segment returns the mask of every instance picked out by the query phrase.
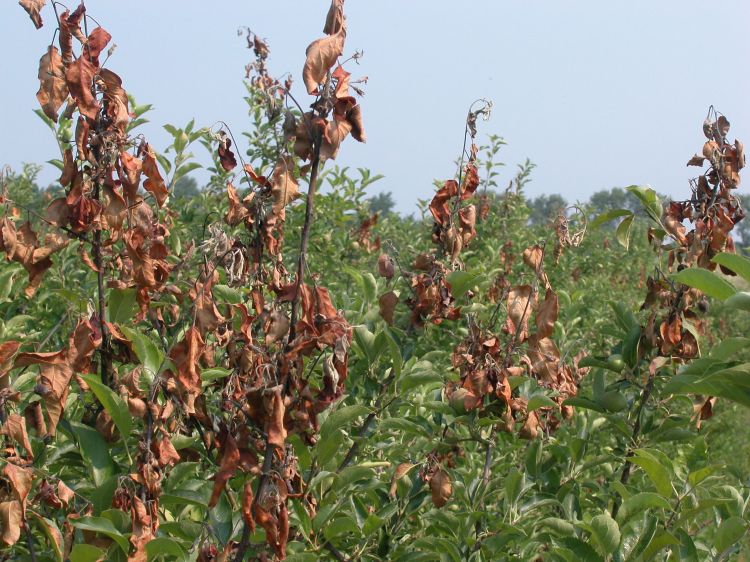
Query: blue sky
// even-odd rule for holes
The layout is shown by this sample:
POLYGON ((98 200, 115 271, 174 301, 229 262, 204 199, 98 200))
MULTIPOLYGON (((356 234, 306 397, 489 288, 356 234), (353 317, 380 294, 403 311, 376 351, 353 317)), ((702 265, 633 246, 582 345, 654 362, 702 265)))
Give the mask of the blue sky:
MULTIPOLYGON (((469 104, 480 96, 494 101, 492 120, 480 123, 480 134, 500 134, 510 143, 500 153, 507 165, 499 181, 502 185, 513 175, 515 164, 528 157, 537 164, 527 194, 560 193, 572 202, 603 188, 648 183, 664 194, 687 195, 687 180, 695 173, 684 164, 702 145, 701 123, 711 103, 732 122, 731 134, 750 143, 750 80, 748 73, 750 3, 745 0, 702 1, 692 0, 567 1, 559 0, 514 1, 502 0, 347 0, 348 33, 347 52, 365 51, 360 65, 349 68, 354 74, 370 77, 362 103, 368 140, 363 146, 350 139, 339 152, 338 165, 369 168, 387 177, 372 187, 372 192, 392 191, 401 211, 413 212, 417 198, 431 198, 433 179, 451 177, 463 138, 463 124, 469 104)), ((169 143, 163 123, 182 125, 194 117, 199 126, 225 120, 236 133, 248 126, 242 79, 251 54, 236 29, 244 25, 268 40, 271 47, 270 68, 275 75, 292 72, 299 92, 306 45, 320 36, 329 0, 218 1, 88 0, 87 9, 113 36, 118 47, 108 66, 123 77, 125 87, 141 103, 154 103, 155 109, 142 131, 158 149, 169 143)), ((44 13, 47 25, 38 32, 15 1, 5 0, 0 6, 0 39, 3 85, 0 91, 0 163, 18 168, 22 162, 42 162, 58 155, 53 138, 35 115, 38 61, 51 37, 53 17, 48 5, 44 13)), ((40 178, 45 184, 57 176, 48 165, 40 178)))

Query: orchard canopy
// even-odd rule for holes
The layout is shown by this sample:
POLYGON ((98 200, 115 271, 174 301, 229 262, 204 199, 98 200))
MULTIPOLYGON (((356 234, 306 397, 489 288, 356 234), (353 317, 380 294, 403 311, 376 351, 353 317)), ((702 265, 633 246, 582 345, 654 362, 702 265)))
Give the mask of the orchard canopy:
MULTIPOLYGON (((394 212, 389 194, 376 197, 370 188, 381 176, 346 167, 344 145, 367 142, 367 79, 357 74, 362 53, 349 46, 365 22, 346 20, 344 0, 333 0, 327 13, 303 23, 321 35, 299 54, 299 72, 276 77, 269 63, 272 42, 247 29, 247 121, 165 126, 172 144, 160 152, 141 131, 159 113, 135 102, 117 68, 127 55, 87 6, 40 0, 19 0, 18 21, 40 29, 36 43, 14 47, 39 51, 37 110, 61 152, 28 156, 59 167, 59 179, 42 189, 32 165, 0 175, 0 379, 0 560, 73 562, 222 561, 662 561, 747 560, 750 555, 750 414, 750 260, 746 257, 741 173, 745 164, 744 145, 730 134, 730 119, 712 106, 695 128, 695 154, 663 166, 690 166, 695 175, 679 198, 666 198, 648 186, 634 185, 569 205, 560 195, 526 198, 535 165, 526 160, 514 172, 501 168, 504 139, 491 133, 492 117, 509 109, 483 99, 452 109, 466 116, 464 130, 443 131, 461 149, 453 176, 436 182, 433 194, 410 216, 394 212)), ((161 58, 179 55, 152 37, 161 58)), ((445 86, 461 87, 462 75, 445 86)))

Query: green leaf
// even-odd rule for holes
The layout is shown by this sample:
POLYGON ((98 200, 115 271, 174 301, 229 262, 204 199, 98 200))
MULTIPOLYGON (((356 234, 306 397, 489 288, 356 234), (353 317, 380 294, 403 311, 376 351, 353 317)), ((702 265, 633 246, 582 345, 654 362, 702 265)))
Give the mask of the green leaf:
POLYGON ((402 393, 406 393, 414 388, 423 387, 427 387, 429 388, 442 386, 445 382, 442 375, 432 370, 428 370, 426 371, 420 371, 408 374, 399 380, 399 388, 402 393))
POLYGON ((57 539, 63 537, 56 522, 41 516, 35 513, 29 512, 37 521, 42 530, 46 536, 51 547, 56 561, 63 562, 63 553, 61 549, 62 544, 58 544, 57 539))
POLYGON ((167 537, 158 537, 153 539, 146 544, 146 551, 149 562, 160 558, 164 560, 173 561, 183 561, 187 559, 187 553, 183 547, 175 540, 167 537))
POLYGON ((714 545, 718 552, 721 553, 736 543, 744 536, 748 529, 748 525, 746 521, 740 517, 734 516, 723 521, 716 532, 714 545))
POLYGON ((132 428, 132 419, 127 406, 121 397, 100 381, 98 375, 94 374, 85 374, 80 376, 86 383, 107 412, 110 416, 120 432, 124 443, 132 428))
POLYGON ((750 362, 736 366, 713 371, 709 370, 707 373, 692 375, 678 375, 672 378, 663 390, 667 394, 703 394, 725 398, 750 408, 750 362))
POLYGON ((360 417, 368 415, 371 411, 370 408, 361 404, 346 406, 338 409, 330 413, 320 429, 320 433, 321 439, 327 439, 333 431, 344 428, 346 429, 355 420, 360 417))
POLYGON ((0 301, 7 299, 10 295, 12 289, 15 276, 19 273, 19 269, 5 265, 4 264, 4 269, 7 268, 7 270, 0 274, 0 301))
POLYGON ((216 368, 205 369, 201 371, 200 376, 203 383, 209 383, 219 379, 225 378, 233 372, 230 370, 225 368, 215 367, 216 368))
POLYGON ((609 514, 605 512, 592 518, 589 525, 594 540, 602 554, 606 556, 615 552, 619 545, 621 536, 619 527, 617 523, 609 514))
POLYGON ((371 363, 376 359, 375 352, 375 335, 371 333, 365 325, 359 325, 354 327, 354 337, 355 341, 367 360, 371 363))
POLYGON ((105 555, 104 551, 92 545, 84 543, 77 543, 74 544, 69 556, 70 562, 97 562, 103 559, 105 555))
POLYGON ((472 273, 465 271, 458 270, 450 273, 446 276, 446 279, 451 288, 452 295, 456 298, 463 296, 468 290, 476 284, 481 275, 472 273))
POLYGON ((128 339, 132 342, 134 350, 144 369, 152 379, 158 374, 164 360, 164 354, 152 340, 137 330, 121 326, 120 328, 128 339))
POLYGON ((136 310, 136 293, 135 289, 123 289, 111 288, 108 292, 107 314, 109 322, 117 324, 124 324, 133 320, 136 310))
POLYGON ((610 221, 616 218, 626 216, 632 216, 633 212, 625 209, 614 209, 603 213, 598 216, 590 223, 589 228, 594 229, 605 223, 610 221))
POLYGON ((626 364, 631 368, 635 367, 638 361, 639 349, 641 337, 641 326, 638 325, 631 328, 623 342, 622 349, 622 357, 626 364))
POLYGON ((296 553, 287 555, 286 562, 317 562, 319 559, 317 554, 311 553, 296 553))
POLYGON ((547 396, 543 394, 534 394, 529 400, 527 406, 527 411, 533 411, 542 407, 550 407, 552 408, 557 407, 557 403, 547 396))
POLYGON ((369 303, 374 303, 377 299, 377 281, 372 273, 368 272, 362 275, 365 301, 369 303))
POLYGON ((631 463, 641 466, 655 486, 660 495, 666 497, 672 497, 673 491, 670 472, 656 457, 646 450, 640 449, 633 452, 635 454, 630 459, 631 463))
POLYGON ((521 494, 523 487, 525 478, 523 473, 516 468, 512 466, 505 479, 504 486, 506 503, 508 507, 515 505, 521 494))
POLYGON ((340 492, 344 490, 352 484, 358 481, 372 478, 375 474, 373 469, 365 466, 350 466, 341 471, 337 476, 332 487, 332 491, 340 492))
POLYGON ((400 376, 403 368, 403 358, 400 347, 394 338, 392 332, 386 327, 383 332, 382 332, 385 336, 393 370, 396 376, 400 376))
POLYGON ((630 232, 634 218, 634 215, 630 215, 621 221, 616 230, 616 237, 621 246, 623 246, 627 251, 629 248, 630 232))
POLYGON ((539 526, 552 532, 559 536, 571 536, 575 534, 575 528, 573 524, 566 520, 554 517, 548 517, 538 522, 539 526))
POLYGON ((686 268, 672 277, 675 281, 697 289, 710 296, 724 300, 735 294, 736 290, 731 284, 714 272, 701 268, 686 268))
POLYGON ((659 531, 656 535, 650 542, 646 549, 644 550, 643 555, 639 560, 652 560, 657 553, 668 546, 679 545, 680 541, 671 533, 664 531, 659 531))
POLYGON ((114 475, 115 466, 109 452, 109 446, 95 429, 85 425, 75 422, 70 422, 70 426, 78 442, 80 454, 90 469, 93 481, 96 486, 102 486, 106 479, 114 475))
POLYGON ((315 452, 318 462, 321 466, 325 466, 328 462, 332 460, 341 447, 345 436, 341 430, 334 430, 327 439, 320 439, 315 446, 315 452))
POLYGON ((650 544, 656 534, 657 528, 658 518, 647 514, 645 523, 642 528, 638 540, 630 552, 627 560, 635 562, 641 560, 640 556, 650 544))
POLYGON ((375 514, 370 514, 365 521, 362 528, 362 533, 364 537, 367 537, 377 530, 385 523, 385 519, 382 518, 375 514))
POLYGON ((712 260, 712 262, 721 265, 737 274, 750 284, 750 259, 738 254, 722 252, 715 256, 712 260))
POLYGON ((576 556, 572 560, 579 562, 602 562, 603 558, 587 543, 575 537, 567 537, 560 540, 561 544, 571 551, 576 556))
POLYGON ((606 411, 604 407, 593 401, 589 399, 582 397, 572 397, 565 400, 563 404, 566 405, 587 409, 601 413, 605 413, 606 411))
POLYGON ((662 206, 655 191, 651 188, 646 186, 637 186, 633 185, 626 188, 626 189, 637 197, 643 205, 644 209, 651 219, 661 226, 663 226, 661 222, 662 206))
POLYGON ((83 517, 79 519, 70 521, 71 525, 79 529, 96 532, 104 535, 114 540, 126 554, 129 552, 129 542, 127 538, 115 528, 114 524, 108 519, 101 517, 83 517))
POLYGON ((220 303, 238 304, 242 302, 243 298, 243 294, 239 289, 220 284, 213 286, 212 293, 215 298, 220 303))
POLYGON ((205 487, 199 490, 185 489, 175 490, 168 493, 164 493, 160 498, 161 502, 167 505, 192 505, 204 507, 207 507, 211 490, 205 487))
POLYGON ((617 517, 618 522, 622 525, 633 517, 644 511, 657 509, 672 510, 669 501, 660 495, 652 492, 641 492, 630 497, 624 501, 617 517))
POLYGON ((344 517, 339 517, 327 523, 322 534, 329 540, 342 535, 349 534, 360 535, 360 530, 354 519, 348 516, 342 516, 344 517))

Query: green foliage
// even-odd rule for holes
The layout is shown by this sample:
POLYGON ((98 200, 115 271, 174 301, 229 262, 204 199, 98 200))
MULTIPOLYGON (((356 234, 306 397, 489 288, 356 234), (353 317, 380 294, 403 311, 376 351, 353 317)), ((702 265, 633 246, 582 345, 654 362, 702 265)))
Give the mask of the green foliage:
MULTIPOLYGON (((528 159, 508 178, 496 158, 505 141, 493 135, 478 151, 481 186, 473 202, 488 202, 488 214, 476 223, 476 236, 443 277, 463 317, 416 325, 407 301, 415 298, 415 258, 433 250, 432 221, 425 201, 420 218, 395 214, 390 192, 371 198, 367 188, 382 178, 369 171, 329 165, 321 171, 307 256, 298 256, 305 217, 304 202, 286 208, 286 263, 304 262, 315 275, 311 285, 329 288, 336 308, 353 328, 345 393, 316 414, 314 433, 289 433, 285 458, 291 459, 288 497, 290 528, 287 560, 563 561, 726 560, 747 556, 750 492, 750 443, 746 431, 750 401, 750 339, 736 335, 746 333, 750 260, 720 253, 713 262, 739 275, 731 280, 717 271, 688 268, 669 276, 662 273, 669 258, 651 250, 645 227, 664 233, 662 203, 654 190, 635 186, 594 194, 586 209, 597 214, 583 239, 542 256, 545 276, 560 302, 551 330, 561 358, 587 374, 562 406, 575 408, 569 420, 563 420, 559 390, 548 381, 532 378, 525 367, 511 373, 506 382, 524 412, 548 412, 554 421, 527 440, 489 394, 480 408, 470 408, 445 392, 459 381, 460 346, 482 324, 501 330, 510 315, 505 297, 489 297, 498 279, 529 281, 532 275, 522 256, 526 247, 552 247, 557 239, 547 220, 567 203, 558 195, 525 201, 523 192, 534 166, 528 159), (689 361, 658 354, 647 336, 650 311, 643 306, 651 272, 682 296, 692 287, 717 300, 702 320, 713 329, 713 339, 695 337, 701 355, 689 361), (426 476, 428 466, 446 473, 451 491, 442 506, 426 476), (393 290, 397 298, 392 324, 383 318, 381 296, 393 290), (360 233, 371 212, 381 213, 367 245, 360 233), (378 273, 382 252, 395 261, 393 278, 378 273), (600 227, 618 219, 614 232, 600 227)), ((32 560, 29 544, 37 544, 36 560, 127 560, 134 538, 131 516, 147 483, 141 473, 167 435, 179 460, 164 463, 158 482, 158 534, 144 547, 147 560, 208 560, 248 543, 250 559, 265 552, 266 530, 246 527, 242 516, 245 484, 272 473, 251 458, 269 432, 251 420, 265 404, 241 403, 228 391, 243 383, 227 357, 236 352, 235 342, 220 341, 224 329, 241 329, 247 315, 270 316, 270 307, 251 301, 249 284, 230 279, 224 236, 242 246, 255 244, 221 221, 229 209, 225 186, 231 181, 243 198, 252 185, 247 173, 223 169, 214 149, 223 135, 190 122, 181 128, 165 125, 173 141, 157 158, 174 198, 169 211, 156 211, 170 230, 168 263, 176 279, 143 307, 137 290, 114 282, 101 288, 117 359, 112 382, 92 372, 71 378, 57 435, 44 436, 29 427, 31 455, 26 455, 35 480, 69 485, 75 517, 63 517, 48 504, 28 510, 29 540, 2 551, 9 559, 32 560), (220 277, 208 293, 222 320, 213 332, 211 353, 183 360, 197 370, 203 408, 187 413, 186 401, 173 391, 157 397, 158 386, 173 384, 183 354, 174 349, 197 320, 196 304, 203 296, 183 270, 199 271, 198 282, 205 283, 209 264, 220 277), (249 421, 241 438, 247 471, 233 470, 215 498, 211 491, 227 463, 221 453, 234 420, 226 413, 235 406, 249 421), (203 146, 213 157, 203 189, 190 173, 201 167, 191 149, 203 146), (64 528, 71 538, 69 553, 57 538, 64 528)), ((38 293, 31 300, 22 293, 23 268, 7 263, 0 272, 0 341, 21 341, 23 353, 71 349, 69 336, 79 318, 89 318, 99 306, 97 274, 79 260, 79 239, 57 254, 38 293)), ((250 130, 237 135, 248 145, 242 159, 260 175, 272 176, 283 127, 282 111, 269 112, 261 90, 248 83, 250 130)), ((3 415, 28 412, 50 392, 42 384, 48 364, 10 368, 3 370, 3 415)), ((36 167, 5 177, 10 198, 37 205, 36 167)), ((324 355, 298 356, 310 397, 327 377, 324 355)), ((43 115, 59 142, 70 142, 70 122, 53 123, 43 115)), ((135 117, 129 128, 143 123, 150 106, 131 103, 135 117)), ((532 363, 514 340, 507 355, 532 363)), ((8 485, 2 500, 13 501, 8 485)))

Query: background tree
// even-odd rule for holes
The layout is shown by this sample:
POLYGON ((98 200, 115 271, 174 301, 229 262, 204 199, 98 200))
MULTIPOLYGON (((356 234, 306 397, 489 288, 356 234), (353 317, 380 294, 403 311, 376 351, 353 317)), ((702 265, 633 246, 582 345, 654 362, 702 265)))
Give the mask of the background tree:
POLYGON ((198 184, 195 178, 190 176, 181 176, 175 183, 173 190, 173 194, 175 198, 191 198, 198 195, 200 191, 198 184))
POLYGON ((371 213, 378 213, 383 216, 393 213, 396 204, 391 191, 379 193, 368 199, 371 213))
POLYGON ((617 187, 606 190, 601 190, 594 193, 589 200, 589 204, 593 215, 597 215, 603 212, 615 209, 624 209, 632 211, 639 211, 641 207, 637 198, 631 193, 620 187, 617 187))
POLYGON ((526 205, 530 208, 529 219, 530 224, 535 226, 544 225, 553 220, 559 210, 567 207, 568 203, 560 194, 543 194, 527 201, 526 205))

